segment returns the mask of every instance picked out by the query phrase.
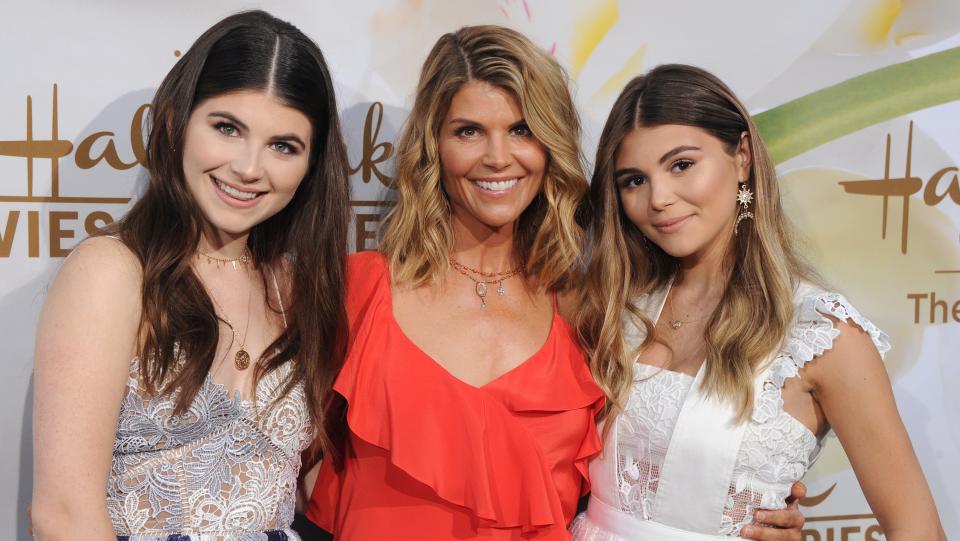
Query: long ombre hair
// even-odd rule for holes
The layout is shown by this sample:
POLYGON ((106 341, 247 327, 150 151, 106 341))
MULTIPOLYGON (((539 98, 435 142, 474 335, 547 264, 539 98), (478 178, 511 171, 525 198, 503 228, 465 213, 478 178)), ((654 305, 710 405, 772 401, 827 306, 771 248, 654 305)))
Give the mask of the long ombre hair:
POLYGON ((752 161, 747 185, 754 193, 753 220, 740 224, 738 235, 731 235, 726 252, 728 280, 719 303, 707 323, 704 337, 707 349, 703 390, 734 403, 739 422, 748 419, 753 406, 754 377, 768 356, 780 346, 793 316, 793 292, 798 279, 810 279, 811 273, 797 254, 781 204, 775 170, 748 110, 725 84, 705 70, 684 65, 662 65, 628 83, 613 106, 600 138, 590 192, 590 230, 593 243, 579 308, 575 318, 578 335, 589 355, 594 377, 610 398, 604 415, 608 417, 623 406, 633 378, 633 366, 639 352, 656 338, 654 322, 634 305, 637 298, 666 287, 678 273, 680 261, 645 239, 639 229, 625 215, 614 175, 615 165, 623 138, 635 128, 674 124, 698 127, 721 141, 729 154, 734 155, 744 132, 748 132, 752 161), (647 329, 643 344, 633 350, 625 342, 625 324, 647 329))
POLYGON ((290 360, 294 368, 283 393, 300 383, 304 384, 308 410, 320 442, 313 450, 332 450, 325 426, 331 384, 345 356, 346 316, 344 306, 344 282, 349 204, 348 167, 330 73, 319 48, 297 28, 260 10, 228 16, 205 32, 178 61, 161 84, 154 97, 147 149, 149 184, 144 194, 123 218, 102 233, 116 235, 138 258, 143 271, 139 356, 141 377, 149 393, 176 393, 176 414, 184 412, 198 393, 212 365, 219 338, 219 321, 210 297, 191 266, 205 221, 186 184, 181 163, 185 129, 192 110, 209 98, 241 90, 264 91, 310 118, 313 131, 308 172, 287 206, 251 230, 247 248, 264 277, 267 305, 280 312, 266 276, 273 271, 290 277, 289 305, 285 307, 288 325, 255 365, 254 382, 290 360))
POLYGON ((398 143, 394 188, 399 192, 397 202, 385 219, 380 249, 388 259, 394 281, 416 287, 437 278, 447 267, 454 240, 450 222, 451 206, 443 188, 438 139, 443 120, 457 91, 469 81, 482 81, 506 90, 516 98, 531 131, 549 152, 542 190, 520 217, 514 240, 516 250, 530 276, 535 276, 539 287, 563 289, 571 284, 579 273, 584 232, 577 214, 588 189, 579 145, 580 123, 568 86, 568 78, 557 61, 518 32, 498 26, 470 26, 442 36, 430 52, 422 68, 413 108, 398 143))

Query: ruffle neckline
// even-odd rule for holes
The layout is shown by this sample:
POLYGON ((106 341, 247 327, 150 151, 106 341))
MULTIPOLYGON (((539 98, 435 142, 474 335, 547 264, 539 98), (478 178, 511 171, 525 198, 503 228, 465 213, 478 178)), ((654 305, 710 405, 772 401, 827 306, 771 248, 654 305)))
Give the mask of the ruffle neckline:
POLYGON ((521 364, 479 388, 457 379, 418 347, 403 332, 393 317, 388 266, 380 254, 369 252, 352 256, 350 263, 363 269, 366 273, 351 272, 347 290, 364 293, 363 304, 351 322, 351 347, 334 389, 348 401, 347 424, 355 437, 389 452, 389 463, 433 490, 440 499, 469 510, 485 527, 520 528, 524 531, 565 524, 565 518, 548 462, 535 439, 513 414, 520 412, 559 412, 589 408, 590 426, 575 456, 575 466, 583 478, 586 493, 589 459, 600 453, 601 444, 593 418, 603 404, 603 392, 595 385, 587 365, 568 362, 569 357, 583 358, 580 352, 563 352, 563 348, 577 348, 575 341, 558 339, 562 334, 571 332, 564 321, 555 313, 550 334, 541 349, 521 364), (386 346, 400 344, 415 355, 398 354, 376 358, 375 352, 390 351, 386 346))

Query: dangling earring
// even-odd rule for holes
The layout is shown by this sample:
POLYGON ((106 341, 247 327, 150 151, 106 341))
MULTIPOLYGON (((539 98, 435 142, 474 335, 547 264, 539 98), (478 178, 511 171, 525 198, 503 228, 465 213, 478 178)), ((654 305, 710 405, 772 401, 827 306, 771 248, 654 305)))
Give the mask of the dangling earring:
POLYGON ((745 219, 752 219, 755 215, 748 209, 753 200, 753 194, 751 190, 746 187, 746 180, 741 180, 740 182, 741 186, 737 196, 737 201, 740 206, 735 223, 735 236, 738 232, 738 227, 740 222, 745 219))

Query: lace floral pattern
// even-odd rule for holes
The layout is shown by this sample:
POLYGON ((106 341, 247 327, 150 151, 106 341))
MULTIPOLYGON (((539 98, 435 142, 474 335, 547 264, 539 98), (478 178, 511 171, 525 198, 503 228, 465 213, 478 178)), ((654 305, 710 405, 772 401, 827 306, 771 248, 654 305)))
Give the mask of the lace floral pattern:
POLYGON ((148 397, 138 377, 139 361, 133 360, 126 395, 122 401, 108 486, 108 507, 117 535, 130 535, 131 541, 162 539, 171 534, 191 535, 190 540, 253 541, 264 537, 263 530, 284 530, 290 539, 299 539, 289 527, 293 520, 300 454, 310 443, 312 436, 303 387, 297 385, 284 397, 279 396, 292 370, 290 363, 263 377, 258 384, 255 401, 241 400, 238 391, 232 397, 224 386, 213 382, 209 375, 187 412, 178 416, 173 415, 174 398, 170 396, 148 397))
MULTIPOLYGON (((803 477, 820 452, 820 442, 810 430, 784 410, 782 391, 786 379, 799 376, 800 368, 829 349, 840 332, 831 318, 858 326, 869 334, 881 356, 891 348, 887 335, 865 318, 841 295, 803 285, 796 302, 794 320, 781 350, 762 377, 761 389, 756 398, 752 418, 745 431, 733 470, 726 502, 717 535, 737 537, 742 527, 753 522, 753 513, 757 508, 774 509, 783 508, 793 482, 803 477)), ((689 376, 638 364, 631 393, 624 411, 617 419, 617 484, 620 510, 636 518, 657 521, 650 513, 655 501, 659 475, 680 410, 694 380, 689 376)), ((576 540, 615 541, 621 538, 608 532, 585 516, 581 516, 570 526, 576 540)), ((644 333, 640 327, 626 320, 625 333, 629 348, 641 344, 644 333)), ((654 306, 646 298, 636 304, 650 313, 654 306)))
POLYGON ((751 422, 747 427, 737 459, 720 530, 720 535, 737 536, 742 528, 752 522, 753 513, 757 508, 774 509, 784 508, 792 483, 803 476, 818 456, 822 446, 812 431, 783 410, 782 390, 786 379, 799 376, 799 369, 830 348, 840 332, 829 317, 858 326, 869 334, 881 357, 891 348, 887 335, 865 318, 841 294, 810 290, 797 305, 793 323, 782 348, 765 375, 761 391, 757 396, 751 422))
POLYGON ((685 374, 660 369, 648 365, 636 364, 633 385, 624 411, 617 423, 617 480, 621 510, 635 516, 649 519, 659 480, 660 472, 683 401, 693 382, 693 378, 685 374))

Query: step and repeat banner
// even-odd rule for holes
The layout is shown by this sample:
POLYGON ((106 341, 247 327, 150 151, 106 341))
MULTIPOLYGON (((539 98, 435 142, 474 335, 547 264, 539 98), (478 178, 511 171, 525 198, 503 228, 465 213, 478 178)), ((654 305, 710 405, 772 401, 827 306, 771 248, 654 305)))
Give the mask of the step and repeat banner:
MULTIPOLYGON (((159 81, 200 33, 223 16, 243 9, 262 8, 297 25, 321 45, 334 74, 352 170, 353 214, 352 247, 373 248, 391 171, 395 139, 410 107, 421 62, 439 35, 467 24, 495 23, 521 30, 560 61, 569 72, 585 126, 584 147, 589 159, 611 103, 628 79, 662 62, 685 62, 708 68, 730 84, 754 112, 778 167, 786 204, 808 255, 829 282, 891 335, 894 346, 886 360, 900 410, 937 502, 948 537, 960 537, 960 392, 960 94, 960 4, 954 0, 673 1, 583 0, 415 0, 264 2, 55 2, 46 0, 0 6, 0 331, 4 345, 0 375, 0 539, 27 539, 24 510, 30 500, 32 467, 31 418, 34 329, 45 292, 56 270, 77 241, 124 214, 145 184, 142 122, 159 81)), ((834 439, 806 480, 809 496, 803 503, 807 541, 879 540, 884 538, 838 442, 834 439)))

